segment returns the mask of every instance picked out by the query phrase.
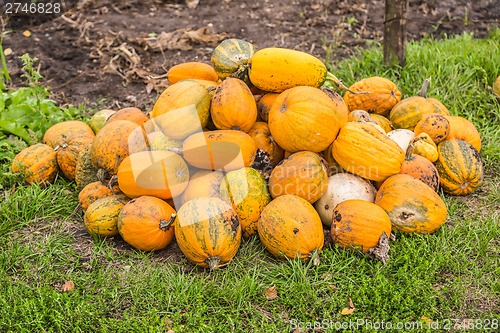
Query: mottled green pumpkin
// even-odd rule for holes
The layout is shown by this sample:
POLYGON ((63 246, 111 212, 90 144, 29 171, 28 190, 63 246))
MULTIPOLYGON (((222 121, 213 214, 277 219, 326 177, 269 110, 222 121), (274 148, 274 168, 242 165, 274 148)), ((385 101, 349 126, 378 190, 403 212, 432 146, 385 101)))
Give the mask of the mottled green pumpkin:
POLYGON ((91 145, 88 145, 80 154, 77 160, 75 170, 75 180, 78 190, 81 190, 87 185, 98 180, 97 174, 98 170, 97 168, 93 166, 92 162, 91 153, 91 145))
POLYGON ((58 171, 56 152, 49 145, 38 143, 24 149, 16 155, 12 162, 11 169, 13 173, 19 173, 23 175, 26 182, 29 183, 39 183, 41 187, 53 182, 58 171))
POLYGON ((211 56, 211 62, 214 69, 220 79, 224 79, 228 77, 236 77, 248 83, 249 82, 248 75, 248 69, 251 57, 252 57, 255 51, 254 46, 250 43, 241 39, 231 38, 223 41, 215 48, 211 56))
POLYGON ((88 232, 92 235, 107 237, 118 235, 118 225, 117 227, 119 213, 128 200, 124 195, 113 195, 98 199, 88 206, 84 216, 84 225, 88 232))

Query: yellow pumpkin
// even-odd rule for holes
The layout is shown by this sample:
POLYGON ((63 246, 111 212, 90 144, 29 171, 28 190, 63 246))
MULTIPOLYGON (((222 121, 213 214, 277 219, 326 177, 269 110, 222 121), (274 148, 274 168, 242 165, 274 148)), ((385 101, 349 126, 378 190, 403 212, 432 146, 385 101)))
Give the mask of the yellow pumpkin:
POLYGON ((124 205, 128 202, 128 198, 122 195, 111 195, 99 199, 90 204, 84 214, 84 224, 87 231, 92 235, 107 237, 118 235, 118 226, 117 226, 119 214, 124 205))

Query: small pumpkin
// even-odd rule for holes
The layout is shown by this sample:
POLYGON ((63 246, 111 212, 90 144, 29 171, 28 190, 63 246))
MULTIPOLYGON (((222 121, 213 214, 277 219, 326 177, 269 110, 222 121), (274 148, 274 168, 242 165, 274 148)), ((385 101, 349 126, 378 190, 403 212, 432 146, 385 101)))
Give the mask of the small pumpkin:
POLYGON ((432 139, 427 133, 422 132, 410 141, 410 145, 412 146, 412 153, 422 156, 428 159, 429 161, 434 162, 437 160, 438 156, 437 146, 432 139))
POLYGON ((134 199, 125 204, 118 215, 117 227, 120 235, 128 244, 141 251, 157 251, 165 248, 174 240, 174 223, 176 216, 175 210, 168 204, 164 201, 158 198, 149 196, 143 196, 134 199))
POLYGON ((441 186, 445 192, 454 195, 466 195, 473 192, 481 185, 483 180, 484 168, 480 154, 471 144, 465 141, 457 139, 449 139, 441 142, 438 146, 438 158, 435 164, 439 174, 441 186))
POLYGON ((90 204, 84 214, 84 224, 86 229, 91 235, 107 237, 118 235, 118 228, 117 226, 119 214, 124 205, 128 202, 128 198, 122 195, 111 195, 99 199, 90 204))
POLYGON ((203 170, 199 170, 192 174, 187 187, 182 194, 181 202, 184 203, 195 198, 202 197, 220 197, 220 185, 224 177, 224 173, 220 171, 203 170))
POLYGON ((407 151, 406 155, 405 160, 402 164, 401 169, 399 173, 409 175, 415 178, 420 180, 426 184, 437 192, 439 188, 439 176, 438 171, 434 164, 428 159, 422 156, 413 153, 413 146, 410 146, 407 151))
POLYGON ((79 192, 78 199, 84 213, 90 205, 98 199, 113 195, 115 194, 110 188, 99 181, 95 181, 87 185, 79 192))
POLYGON ((450 124, 450 130, 446 140, 455 139, 459 139, 465 141, 469 143, 479 152, 481 151, 481 137, 474 124, 465 118, 458 116, 446 116, 446 118, 450 124))
POLYGON ((43 139, 43 143, 48 145, 54 149, 63 144, 65 138, 76 134, 81 135, 85 135, 94 136, 94 132, 91 127, 82 121, 76 120, 70 121, 65 121, 52 125, 44 134, 43 139))
POLYGON ((272 167, 276 166, 283 159, 284 155, 284 150, 277 143, 274 139, 270 131, 268 124, 264 122, 256 122, 253 127, 248 132, 251 138, 255 141, 256 148, 262 150, 269 158, 272 167))
POLYGON ((390 121, 387 117, 377 114, 370 114, 370 117, 382 128, 383 128, 386 133, 388 133, 393 130, 390 121))
POLYGON ((133 122, 147 130, 148 128, 149 117, 143 112, 139 108, 133 107, 127 107, 118 110, 109 117, 106 123, 107 124, 120 120, 125 120, 133 122))
POLYGON ((98 133, 100 129, 104 126, 109 117, 113 115, 116 111, 109 109, 104 109, 95 113, 89 120, 89 125, 96 135, 98 133))
POLYGON ((223 41, 215 48, 211 56, 211 62, 214 69, 220 79, 224 79, 228 77, 236 77, 248 83, 248 68, 252 57, 255 51, 254 46, 250 43, 241 39, 231 38, 223 41))
POLYGON ((403 174, 397 174, 387 178, 379 189, 375 199, 375 203, 384 209, 389 216, 393 229, 403 232, 411 232, 427 234, 435 231, 445 222, 447 215, 447 209, 445 204, 438 194, 430 187, 421 181, 409 175, 403 174))
POLYGON ((48 184, 53 182, 58 171, 58 167, 56 153, 50 146, 42 143, 39 143, 25 148, 15 156, 12 162, 11 170, 14 174, 19 173, 23 175, 26 182, 29 183, 39 183, 41 187, 45 187, 48 184))
POLYGON ((257 104, 257 108, 259 116, 261 117, 263 121, 268 122, 268 115, 272 105, 276 99, 279 95, 279 93, 266 93, 258 100, 257 104))
POLYGON ((323 92, 319 89, 313 87, 303 86, 299 86, 287 90, 280 94, 273 104, 269 114, 269 126, 271 133, 280 147, 290 152, 296 152, 304 150, 315 152, 320 152, 326 149, 333 141, 337 135, 341 124, 339 116, 339 112, 332 100, 323 92))
POLYGON ((257 232, 257 222, 265 206, 272 200, 267 187, 266 181, 259 172, 251 168, 242 168, 242 169, 231 171, 226 174, 220 186, 220 197, 224 200, 230 203, 238 215, 241 225, 243 237, 248 238, 257 232))
POLYGON ((388 79, 376 76, 374 77, 365 78, 351 85, 344 95, 344 100, 350 111, 357 110, 365 110, 371 113, 383 115, 388 115, 392 108, 401 100, 402 94, 394 83, 388 79))
POLYGON ((377 123, 370 117, 370 115, 367 111, 363 110, 354 110, 350 112, 349 112, 348 116, 347 121, 352 122, 373 122, 377 123))
POLYGON ((218 76, 214 69, 211 65, 205 63, 199 62, 185 62, 172 66, 167 72, 167 79, 170 84, 174 84, 182 80, 187 79, 198 79, 210 81, 218 81, 218 76))
POLYGON ((63 141, 62 145, 57 148, 57 161, 59 168, 63 173, 66 178, 70 180, 75 180, 76 174, 76 167, 78 159, 80 155, 86 148, 91 145, 94 139, 93 134, 92 136, 87 134, 83 135, 75 134, 67 137, 63 137, 63 141))
POLYGON ((230 129, 248 132, 256 122, 257 116, 257 108, 255 100, 248 86, 241 80, 234 78, 226 78, 216 89, 212 99, 211 110, 211 117, 214 124, 218 129, 225 130, 230 129))
POLYGON ((414 131, 415 135, 419 135, 421 133, 427 133, 431 138, 435 144, 437 144, 442 141, 446 139, 450 131, 450 123, 446 117, 440 114, 434 113, 432 114, 428 114, 423 116, 421 120, 416 124, 414 131))
POLYGON ((334 243, 342 248, 359 248, 365 253, 379 244, 380 239, 384 233, 388 237, 392 232, 391 221, 388 215, 382 208, 371 202, 353 199, 344 201, 338 204, 333 211, 333 218, 331 224, 331 235, 334 243))
POLYGON ((233 209, 230 204, 219 198, 211 197, 199 197, 186 202, 178 211, 174 224, 175 235, 179 248, 190 261, 199 266, 212 269, 224 266, 230 262, 236 254, 241 242, 241 228, 239 219, 237 214, 233 209))
POLYGON ((300 258, 304 260, 312 260, 317 263, 319 259, 318 254, 322 249, 324 244, 324 235, 321 220, 318 214, 310 203, 301 197, 293 195, 283 195, 272 200, 263 210, 257 224, 259 237, 268 251, 278 258, 300 258))
POLYGON ((92 163, 91 152, 92 144, 86 146, 79 156, 76 163, 75 170, 75 182, 77 186, 78 190, 82 190, 85 186, 91 183, 99 180, 97 176, 98 170, 92 163))

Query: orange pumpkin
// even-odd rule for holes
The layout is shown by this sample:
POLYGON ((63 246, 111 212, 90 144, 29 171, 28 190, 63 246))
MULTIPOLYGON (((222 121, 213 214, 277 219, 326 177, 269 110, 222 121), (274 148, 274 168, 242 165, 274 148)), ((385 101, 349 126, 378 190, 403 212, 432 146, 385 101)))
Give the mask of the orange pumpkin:
POLYGON ((170 68, 167 73, 167 78, 170 84, 174 84, 181 80, 188 79, 198 79, 212 81, 216 81, 219 79, 217 74, 214 69, 211 65, 200 62, 186 62, 179 64, 175 65, 170 68))
POLYGON ((95 181, 87 185, 79 192, 78 199, 84 213, 90 205, 97 200, 114 194, 112 190, 107 186, 105 186, 101 181, 95 181))
POLYGON ((334 158, 332 153, 333 143, 322 153, 322 154, 324 158, 327 163, 329 172, 328 171, 329 176, 331 176, 338 173, 342 173, 345 172, 340 165, 334 158))
POLYGON ((276 166, 284 157, 284 150, 277 143, 274 139, 270 131, 267 123, 263 122, 256 122, 253 126, 248 133, 252 138, 255 142, 256 148, 262 150, 269 158, 272 167, 276 166))
POLYGON ((109 117, 106 123, 107 124, 120 120, 125 120, 133 122, 142 127, 146 129, 147 122, 149 121, 149 117, 138 108, 134 107, 127 107, 121 109, 117 111, 109 117))
POLYGON ((438 171, 434 164, 428 159, 422 156, 418 155, 412 153, 413 149, 413 146, 410 146, 407 151, 406 158, 402 164, 401 169, 399 173, 409 175, 415 178, 420 180, 429 186, 437 192, 439 188, 439 176, 438 171))
POLYGON ((463 117, 455 116, 446 116, 446 118, 450 124, 450 130, 445 140, 456 139, 462 140, 470 143, 479 153, 481 150, 481 138, 479 133, 473 123, 463 117))
POLYGON ((298 86, 284 91, 276 99, 271 108, 269 115, 269 127, 272 134, 278 144, 284 149, 290 152, 296 152, 304 150, 316 152, 320 152, 326 149, 333 141, 337 135, 341 124, 339 112, 334 103, 324 92, 317 88, 306 86, 298 86))
POLYGON ((171 243, 174 238, 174 229, 173 224, 175 220, 176 214, 175 210, 168 204, 164 201, 158 198, 149 196, 143 196, 134 199, 125 204, 118 215, 117 227, 119 233, 126 242, 135 248, 144 251, 157 251, 165 248, 171 243))
POLYGON ((97 168, 93 166, 92 162, 91 153, 92 144, 85 147, 78 157, 75 168, 75 182, 79 190, 83 189, 87 185, 91 183, 99 180, 97 176, 98 170, 97 168))
POLYGON ((414 131, 415 135, 419 135, 421 133, 427 133, 431 138, 435 144, 437 144, 442 141, 446 139, 450 131, 450 124, 447 118, 440 114, 434 113, 432 114, 428 114, 423 116, 421 120, 416 124, 414 131))
POLYGON ((276 99, 279 95, 279 93, 266 93, 261 97, 257 103, 257 107, 259 116, 261 117, 263 121, 268 122, 268 115, 272 105, 276 99))
POLYGON ((352 122, 371 122, 376 123, 370 116, 370 115, 367 111, 361 110, 352 110, 348 115, 347 121, 352 122))
POLYGON ((349 112, 348 106, 346 104, 342 96, 338 94, 335 90, 323 86, 319 88, 326 94, 326 95, 330 97, 334 104, 338 114, 340 122, 340 127, 342 127, 346 124, 349 112))
POLYGON ((220 171, 202 170, 198 170, 192 175, 190 179, 187 187, 183 193, 181 200, 183 205, 186 202, 195 198, 202 197, 220 197, 220 185, 224 177, 224 173, 220 171))
POLYGON ((39 183, 41 187, 45 187, 49 183, 53 182, 57 173, 58 169, 56 153, 51 147, 45 144, 39 143, 23 149, 23 150, 16 155, 12 162, 11 169, 13 173, 21 173, 24 177, 25 181, 29 183, 39 183))
POLYGON ((355 200, 347 200, 340 203, 334 208, 331 229, 331 235, 334 243, 343 248, 360 248, 365 254, 370 249, 377 246, 380 238, 385 233, 388 237, 391 233, 391 221, 385 211, 380 207, 373 203, 367 201, 353 199, 355 200))
POLYGON ((58 123, 50 127, 45 133, 43 137, 43 143, 44 143, 55 149, 57 147, 62 145, 64 141, 64 137, 68 137, 76 134, 94 136, 94 133, 91 127, 85 123, 81 121, 75 120, 70 121, 66 121, 58 123))
POLYGON ((94 136, 86 134, 82 135, 75 134, 67 137, 63 137, 63 142, 61 146, 57 149, 57 160, 59 168, 63 172, 64 176, 70 180, 74 180, 76 176, 76 169, 77 161, 80 155, 85 149, 86 147, 91 145, 92 141, 94 140, 94 136))

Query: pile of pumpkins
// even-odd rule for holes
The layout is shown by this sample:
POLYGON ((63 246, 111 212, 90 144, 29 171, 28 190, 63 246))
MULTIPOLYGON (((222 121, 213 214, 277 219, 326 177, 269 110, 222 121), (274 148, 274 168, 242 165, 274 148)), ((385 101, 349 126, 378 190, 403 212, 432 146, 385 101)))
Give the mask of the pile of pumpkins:
POLYGON ((366 252, 372 251, 395 230, 402 232, 431 233, 440 228, 447 218, 447 208, 438 192, 439 188, 452 195, 467 195, 480 186, 483 175, 480 136, 474 125, 463 117, 451 116, 446 107, 436 99, 418 96, 404 98, 394 83, 383 77, 368 77, 347 88, 328 71, 323 62, 307 53, 281 48, 266 48, 256 51, 251 43, 237 39, 226 39, 214 49, 210 64, 191 62, 178 64, 168 71, 169 86, 158 98, 152 110, 146 113, 135 107, 97 112, 88 122, 68 121, 56 124, 47 130, 41 143, 26 148, 13 159, 12 171, 24 173, 27 182, 51 183, 59 170, 67 179, 75 181, 79 189, 79 200, 84 213, 84 225, 90 234, 106 237, 119 235, 132 246, 143 251, 156 251, 166 247, 175 239, 180 249, 192 263, 212 269, 226 265, 237 253, 242 238, 257 237, 274 256, 316 261, 325 241, 325 229, 330 229, 333 242, 343 248, 354 248, 366 252), (347 91, 343 97, 325 86, 325 82, 338 85, 347 91))

